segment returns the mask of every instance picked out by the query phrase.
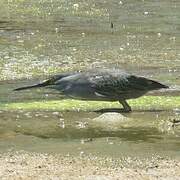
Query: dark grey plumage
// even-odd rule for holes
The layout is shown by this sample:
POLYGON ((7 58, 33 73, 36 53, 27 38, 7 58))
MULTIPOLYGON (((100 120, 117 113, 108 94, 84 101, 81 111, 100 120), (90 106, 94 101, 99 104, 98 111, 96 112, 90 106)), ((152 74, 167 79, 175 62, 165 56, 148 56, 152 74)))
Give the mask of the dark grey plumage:
POLYGON ((85 100, 108 101, 119 101, 122 105, 124 109, 123 110, 127 112, 131 111, 131 108, 125 100, 130 99, 137 98, 152 90, 157 90, 163 88, 167 88, 169 87, 160 83, 146 78, 133 75, 127 73, 121 70, 117 69, 111 69, 109 70, 97 70, 84 72, 68 73, 64 74, 56 75, 45 81, 39 84, 34 85, 15 89, 15 91, 23 90, 33 88, 42 87, 46 87, 58 90, 62 94, 70 98, 85 100))

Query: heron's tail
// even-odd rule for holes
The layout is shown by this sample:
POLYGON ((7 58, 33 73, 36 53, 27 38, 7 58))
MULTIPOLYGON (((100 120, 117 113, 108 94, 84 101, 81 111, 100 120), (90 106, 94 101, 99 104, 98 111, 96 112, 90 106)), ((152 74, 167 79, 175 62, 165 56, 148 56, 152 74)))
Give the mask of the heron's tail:
POLYGON ((153 80, 149 80, 148 83, 149 87, 153 89, 151 90, 155 89, 153 90, 157 89, 166 88, 170 88, 166 85, 165 85, 153 80))

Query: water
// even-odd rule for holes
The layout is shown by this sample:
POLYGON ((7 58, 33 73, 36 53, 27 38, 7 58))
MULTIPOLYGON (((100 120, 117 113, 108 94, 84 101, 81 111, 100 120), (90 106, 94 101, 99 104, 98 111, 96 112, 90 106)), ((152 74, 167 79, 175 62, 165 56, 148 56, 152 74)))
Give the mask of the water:
POLYGON ((137 155, 142 157, 154 154, 175 156, 179 156, 179 135, 180 135, 178 127, 173 127, 171 121, 174 115, 172 112, 135 112, 126 116, 132 119, 123 121, 115 120, 99 120, 95 119, 100 115, 92 112, 45 112, 41 111, 33 112, 23 111, 13 112, 5 112, 5 111, 1 113, 1 118, 0 151, 15 150, 27 150, 32 151, 57 153, 79 155, 80 153, 93 154, 101 156, 105 155, 106 156, 118 157, 123 155, 130 156, 137 155))
MULTIPOLYGON (((178 86, 180 82, 179 74, 180 70, 180 25, 179 21, 180 15, 180 2, 164 0, 158 1, 112 1, 66 1, 50 0, 38 1, 34 0, 26 1, 7 1, 1 0, 0 6, 0 102, 18 102, 30 100, 57 99, 56 94, 46 97, 45 93, 39 92, 34 93, 30 92, 26 92, 13 96, 11 92, 13 88, 35 82, 48 76, 60 72, 71 71, 99 67, 120 67, 134 73, 155 79, 172 86, 178 86), (30 83, 26 79, 31 79, 30 83)), ((34 112, 4 111, 0 112, 0 151, 6 151, 11 149, 18 150, 22 149, 26 150, 44 152, 58 152, 66 154, 94 153, 101 155, 117 156, 138 154, 144 156, 150 154, 157 153, 163 155, 179 156, 179 132, 178 127, 173 128, 170 120, 174 118, 179 118, 179 115, 171 110, 159 112, 134 112, 129 115, 133 120, 124 125, 119 122, 110 122, 110 126, 106 127, 107 123, 93 121, 94 118, 100 115, 92 112, 59 112, 59 116, 52 112, 40 111, 38 109, 34 112)))

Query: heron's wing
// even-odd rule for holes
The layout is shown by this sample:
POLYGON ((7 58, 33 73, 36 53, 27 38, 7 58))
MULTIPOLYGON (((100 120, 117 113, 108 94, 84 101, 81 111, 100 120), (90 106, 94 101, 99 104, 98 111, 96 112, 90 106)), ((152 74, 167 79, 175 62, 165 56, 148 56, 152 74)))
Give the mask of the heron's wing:
POLYGON ((147 89, 147 79, 140 77, 135 76, 127 74, 124 75, 116 76, 111 75, 97 76, 96 76, 92 78, 91 79, 92 86, 95 90, 98 93, 107 96, 117 96, 122 95, 128 93, 133 93, 133 91, 146 91, 147 89))

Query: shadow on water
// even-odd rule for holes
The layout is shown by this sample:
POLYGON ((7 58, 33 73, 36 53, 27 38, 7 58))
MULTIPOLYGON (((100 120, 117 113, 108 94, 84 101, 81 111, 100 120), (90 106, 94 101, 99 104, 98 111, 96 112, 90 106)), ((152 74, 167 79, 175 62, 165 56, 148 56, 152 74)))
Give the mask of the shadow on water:
POLYGON ((37 132, 32 133, 34 132, 27 131, 15 130, 16 133, 21 133, 25 135, 30 135, 42 138, 66 138, 70 140, 74 139, 89 138, 97 138, 110 137, 114 137, 121 138, 122 141, 133 141, 135 142, 140 141, 149 142, 153 142, 153 139, 160 139, 164 138, 159 136, 163 134, 156 129, 152 128, 143 128, 145 129, 137 128, 124 128, 120 130, 113 131, 109 130, 104 130, 100 127, 93 128, 91 127, 86 128, 82 129, 70 127, 66 127, 64 128, 58 128, 54 129, 54 132, 50 132, 46 134, 46 131, 44 134, 40 134, 37 132))

